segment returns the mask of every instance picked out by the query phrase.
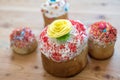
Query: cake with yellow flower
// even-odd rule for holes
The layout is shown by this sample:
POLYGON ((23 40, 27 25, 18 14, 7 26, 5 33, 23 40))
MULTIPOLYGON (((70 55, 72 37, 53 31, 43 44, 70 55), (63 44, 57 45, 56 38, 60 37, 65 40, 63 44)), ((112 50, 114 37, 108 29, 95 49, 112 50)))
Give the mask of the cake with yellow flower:
POLYGON ((55 76, 62 77, 69 77, 74 75, 78 73, 85 68, 85 67, 87 63, 87 55, 88 51, 87 42, 88 38, 86 28, 83 23, 79 22, 81 21, 70 20, 62 19, 58 19, 60 20, 56 20, 49 25, 41 32, 39 41, 40 43, 40 48, 42 60, 43 66, 46 71, 51 74, 55 76))
POLYGON ((43 13, 44 22, 45 26, 49 25, 51 23, 55 20, 60 19, 68 19, 68 13, 69 5, 67 1, 65 0, 47 0, 46 2, 42 4, 41 9, 42 15, 43 13))
POLYGON ((103 21, 98 21, 100 22, 96 22, 90 26, 89 35, 89 39, 88 43, 89 47, 89 52, 90 56, 96 59, 101 59, 99 60, 106 59, 112 56, 114 52, 114 47, 116 40, 117 35, 117 31, 110 23, 103 21))
POLYGON ((26 27, 24 28, 18 28, 14 30, 13 31, 10 35, 10 41, 11 47, 13 50, 15 52, 19 54, 27 54, 33 52, 37 47, 37 42, 35 36, 31 30, 30 28, 26 27))

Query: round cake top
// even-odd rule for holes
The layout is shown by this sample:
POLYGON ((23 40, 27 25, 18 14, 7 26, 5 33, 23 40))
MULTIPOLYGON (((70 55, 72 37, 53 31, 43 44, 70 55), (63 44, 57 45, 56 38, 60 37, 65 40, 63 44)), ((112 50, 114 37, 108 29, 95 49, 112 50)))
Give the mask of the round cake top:
POLYGON ((68 10, 69 4, 64 0, 47 0, 45 4, 44 2, 41 7, 41 11, 44 15, 45 13, 45 16, 49 17, 47 18, 52 18, 61 16, 68 12, 68 10))
POLYGON ((56 62, 60 62, 65 61, 72 59, 76 56, 81 53, 83 49, 87 46, 87 39, 88 41, 87 32, 85 26, 79 21, 69 20, 59 19, 61 20, 57 20, 52 23, 46 27, 45 28, 41 33, 40 36, 40 41, 39 39, 40 45, 40 50, 42 54, 43 54, 50 59, 51 59, 56 62))
POLYGON ((94 42, 96 42, 101 45, 106 45, 104 44, 112 43, 116 41, 117 31, 110 23, 103 21, 99 21, 101 22, 97 22, 93 24, 90 26, 90 30, 89 35, 90 33, 89 38, 90 40, 94 40, 94 42))
POLYGON ((34 43, 32 42, 36 40, 35 37, 35 36, 32 32, 30 28, 26 27, 24 28, 18 28, 14 30, 13 31, 10 35, 10 39, 11 45, 12 47, 13 45, 17 47, 22 48, 29 47, 29 44, 32 43, 34 43))

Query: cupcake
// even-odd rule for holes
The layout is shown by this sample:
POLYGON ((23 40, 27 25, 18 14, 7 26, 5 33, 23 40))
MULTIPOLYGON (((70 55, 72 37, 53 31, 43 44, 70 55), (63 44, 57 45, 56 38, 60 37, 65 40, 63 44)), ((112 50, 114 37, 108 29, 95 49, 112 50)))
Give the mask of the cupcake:
POLYGON ((10 36, 10 41, 11 47, 13 51, 19 54, 28 54, 34 51, 37 47, 37 42, 35 36, 31 30, 32 29, 25 27, 27 28, 18 28, 14 30, 13 31, 10 36))
POLYGON ((67 19, 68 17, 68 10, 69 4, 64 0, 47 0, 45 4, 44 2, 41 7, 41 11, 43 15, 44 21, 45 26, 49 25, 51 23, 55 20, 60 19, 67 19))
POLYGON ((89 52, 90 56, 96 59, 100 59, 100 60, 109 58, 110 57, 113 55, 115 42, 116 42, 117 31, 110 23, 103 21, 99 21, 101 22, 97 22, 93 24, 90 26, 89 35, 89 39, 88 43, 89 47, 89 52))
POLYGON ((88 51, 87 42, 88 38, 85 26, 79 21, 70 20, 62 19, 58 19, 60 20, 56 20, 49 25, 41 32, 39 42, 40 40, 40 48, 42 60, 43 66, 46 71, 51 74, 55 76, 62 77, 68 77, 73 76, 78 73, 84 69, 87 63, 87 55, 88 51))

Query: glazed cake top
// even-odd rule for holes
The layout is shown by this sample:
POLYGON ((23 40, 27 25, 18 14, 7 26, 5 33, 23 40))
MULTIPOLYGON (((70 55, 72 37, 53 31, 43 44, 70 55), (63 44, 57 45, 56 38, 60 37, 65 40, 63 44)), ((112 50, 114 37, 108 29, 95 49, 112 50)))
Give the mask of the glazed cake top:
POLYGON ((41 11, 44 15, 45 13, 45 16, 49 17, 47 18, 52 18, 61 16, 68 12, 69 4, 64 0, 47 0, 46 2, 42 4, 41 9, 41 11))
POLYGON ((40 45, 40 50, 42 54, 43 54, 50 59, 51 59, 56 62, 61 62, 66 61, 72 59, 76 56, 82 52, 83 48, 85 48, 87 44, 88 37, 87 36, 87 32, 85 26, 79 21, 70 20, 60 19, 61 20, 57 20, 52 23, 46 27, 45 28, 42 32, 41 32, 39 41, 40 45))
POLYGON ((98 22, 97 22, 91 25, 90 28, 89 35, 89 39, 92 40, 97 43, 101 45, 110 44, 116 41, 117 34, 117 30, 109 23, 104 21, 100 21, 98 22))
POLYGON ((11 47, 13 45, 20 48, 29 47, 29 44, 36 40, 35 37, 35 36, 31 30, 30 28, 26 27, 24 28, 18 28, 12 31, 11 35, 10 33, 10 37, 11 47))

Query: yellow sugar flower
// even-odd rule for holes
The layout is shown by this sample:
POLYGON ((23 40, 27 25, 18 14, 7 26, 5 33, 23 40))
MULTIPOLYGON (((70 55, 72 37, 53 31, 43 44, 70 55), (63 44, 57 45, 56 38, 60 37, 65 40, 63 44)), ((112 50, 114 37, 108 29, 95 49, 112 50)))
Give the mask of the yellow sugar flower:
POLYGON ((49 37, 54 38, 58 38, 67 34, 71 31, 72 27, 71 29, 72 25, 71 22, 69 20, 61 19, 59 20, 57 20, 52 23, 48 26, 47 33, 49 37))

